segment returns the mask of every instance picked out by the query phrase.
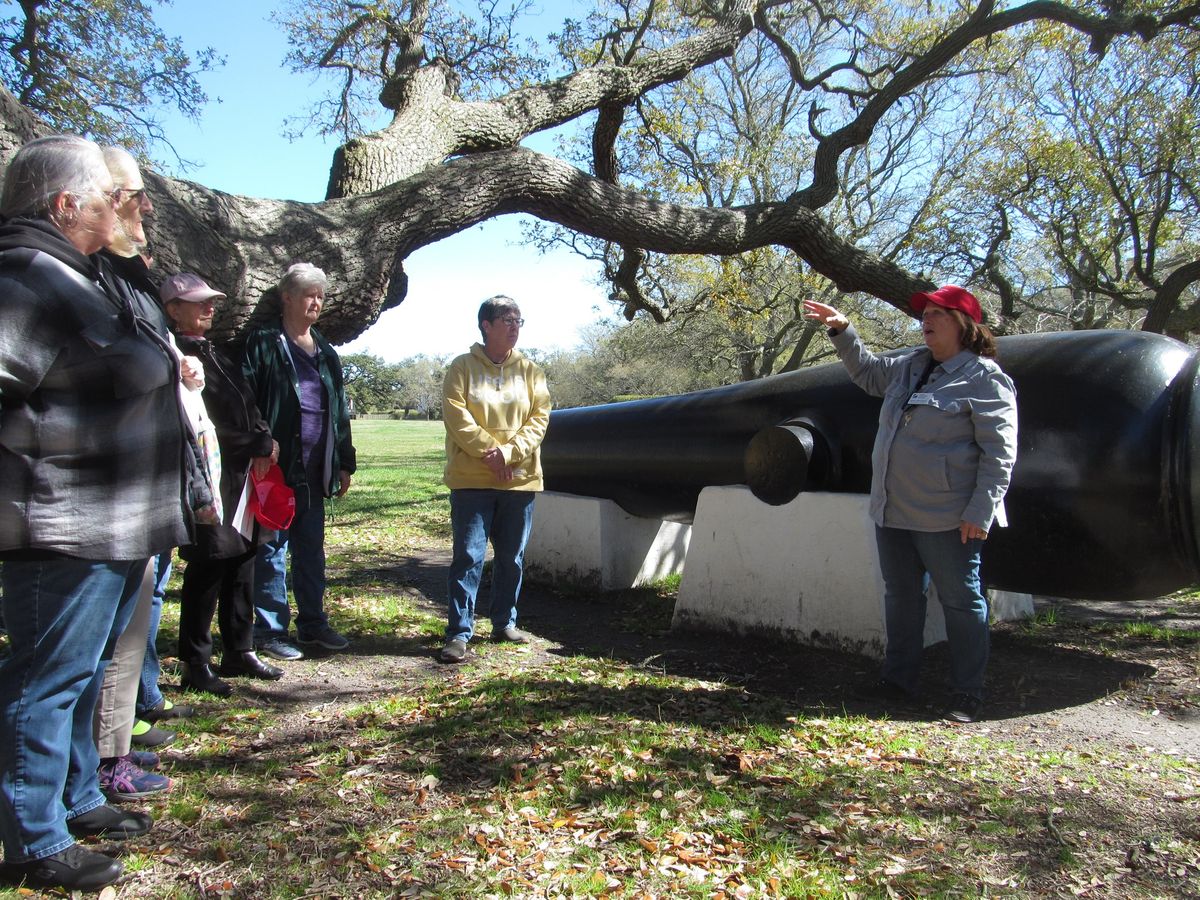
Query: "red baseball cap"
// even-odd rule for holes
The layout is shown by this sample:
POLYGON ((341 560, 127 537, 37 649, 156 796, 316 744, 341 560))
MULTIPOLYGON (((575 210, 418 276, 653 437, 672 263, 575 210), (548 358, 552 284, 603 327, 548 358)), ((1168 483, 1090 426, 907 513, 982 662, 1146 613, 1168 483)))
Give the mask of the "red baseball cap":
POLYGON ((295 493, 286 483, 279 465, 273 464, 261 479, 256 478, 252 469, 250 475, 252 487, 249 504, 250 510, 261 525, 270 529, 281 530, 289 528, 295 514, 295 493))
POLYGON ((982 313, 980 305, 976 297, 963 288, 953 285, 947 285, 931 292, 918 292, 913 294, 910 299, 910 305, 915 313, 920 315, 929 303, 943 308, 959 310, 979 324, 982 320, 982 313))

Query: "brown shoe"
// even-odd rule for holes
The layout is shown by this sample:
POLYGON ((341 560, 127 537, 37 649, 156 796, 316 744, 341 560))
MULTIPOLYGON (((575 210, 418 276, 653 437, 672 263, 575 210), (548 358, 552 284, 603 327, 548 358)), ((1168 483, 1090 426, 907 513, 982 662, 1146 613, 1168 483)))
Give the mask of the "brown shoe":
POLYGON ((530 642, 530 638, 528 634, 520 630, 514 626, 509 626, 498 631, 494 631, 492 635, 492 641, 498 643, 507 643, 526 644, 530 642))
POLYGON ((447 642, 440 652, 439 658, 442 662, 449 663, 460 663, 464 661, 467 653, 467 643, 459 639, 455 639, 447 642))

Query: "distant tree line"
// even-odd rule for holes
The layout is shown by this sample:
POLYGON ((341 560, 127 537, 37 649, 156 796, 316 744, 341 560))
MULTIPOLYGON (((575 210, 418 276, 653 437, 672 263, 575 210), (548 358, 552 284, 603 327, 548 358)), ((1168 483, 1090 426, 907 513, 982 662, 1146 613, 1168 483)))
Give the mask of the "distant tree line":
POLYGON ((387 414, 399 419, 420 418, 429 420, 441 418, 441 400, 444 371, 450 359, 420 355, 395 363, 389 363, 377 356, 367 353, 343 354, 342 361, 346 390, 356 416, 387 414))

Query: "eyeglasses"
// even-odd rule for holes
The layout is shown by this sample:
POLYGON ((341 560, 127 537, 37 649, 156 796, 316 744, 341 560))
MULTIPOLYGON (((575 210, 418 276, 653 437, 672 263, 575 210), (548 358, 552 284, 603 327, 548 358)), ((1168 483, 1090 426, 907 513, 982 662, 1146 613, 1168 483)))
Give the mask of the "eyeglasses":
POLYGON ((128 193, 131 199, 136 199, 140 204, 146 195, 146 190, 144 187, 139 189, 116 188, 115 191, 118 197, 116 202, 120 203, 120 195, 123 193, 128 193))
POLYGON ((526 321, 522 318, 510 316, 506 316, 504 317, 500 317, 493 321, 499 321, 506 325, 511 326, 522 327, 526 321))

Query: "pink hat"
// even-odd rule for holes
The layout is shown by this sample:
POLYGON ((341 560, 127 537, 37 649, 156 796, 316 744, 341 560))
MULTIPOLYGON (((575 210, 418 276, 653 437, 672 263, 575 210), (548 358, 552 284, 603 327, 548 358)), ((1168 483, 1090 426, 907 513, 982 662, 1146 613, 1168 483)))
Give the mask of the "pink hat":
POLYGON ((207 300, 226 297, 227 295, 210 287, 201 277, 195 274, 186 272, 174 275, 167 279, 158 290, 163 303, 173 300, 196 302, 202 302, 207 300))
POLYGON ((248 507, 259 523, 264 527, 277 530, 287 529, 292 522, 295 514, 295 493, 285 482, 282 471, 277 464, 272 464, 262 479, 256 478, 251 469, 251 490, 248 507))
POLYGON ((954 285, 946 285, 932 292, 918 292, 913 294, 910 299, 910 305, 915 313, 921 314, 929 302, 943 308, 959 310, 967 315, 977 323, 982 323, 982 313, 980 304, 974 295, 962 288, 954 285))

